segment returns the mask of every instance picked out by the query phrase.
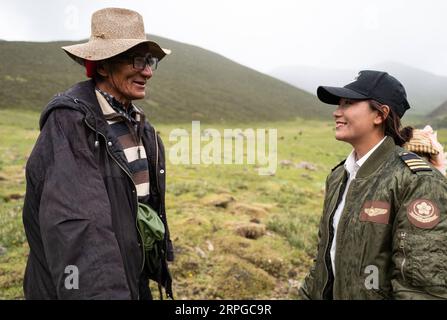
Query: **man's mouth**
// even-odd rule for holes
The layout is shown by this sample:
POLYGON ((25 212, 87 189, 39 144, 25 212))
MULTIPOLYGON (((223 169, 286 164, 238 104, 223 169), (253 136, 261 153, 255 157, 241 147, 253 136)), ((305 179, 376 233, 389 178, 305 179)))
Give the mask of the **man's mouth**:
POLYGON ((144 81, 132 81, 139 86, 145 87, 146 82, 144 81))

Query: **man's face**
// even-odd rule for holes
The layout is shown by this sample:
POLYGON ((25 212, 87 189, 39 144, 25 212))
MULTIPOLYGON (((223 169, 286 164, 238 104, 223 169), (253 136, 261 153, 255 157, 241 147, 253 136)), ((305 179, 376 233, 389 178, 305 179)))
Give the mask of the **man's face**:
POLYGON ((367 141, 377 127, 377 126, 381 121, 377 111, 371 109, 368 101, 349 100, 341 98, 339 106, 333 113, 335 124, 335 138, 338 140, 347 142, 353 145, 367 141))
POLYGON ((112 58, 111 72, 105 79, 109 87, 114 92, 110 92, 114 97, 120 101, 125 101, 129 102, 138 99, 143 99, 145 96, 145 92, 147 80, 151 78, 153 73, 151 67, 147 65, 141 70, 134 68, 133 63, 133 57, 144 57, 149 53, 147 45, 143 44, 136 47, 126 52, 125 55, 121 55, 116 58, 112 58))

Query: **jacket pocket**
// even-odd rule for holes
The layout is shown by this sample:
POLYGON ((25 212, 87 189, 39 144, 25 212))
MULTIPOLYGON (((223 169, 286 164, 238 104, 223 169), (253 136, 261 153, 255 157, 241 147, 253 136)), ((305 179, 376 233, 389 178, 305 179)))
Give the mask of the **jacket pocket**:
POLYGON ((418 287, 445 286, 447 285, 447 238, 445 235, 433 234, 428 233, 422 234, 407 233, 404 245, 405 246, 406 270, 407 279, 413 286, 418 287))

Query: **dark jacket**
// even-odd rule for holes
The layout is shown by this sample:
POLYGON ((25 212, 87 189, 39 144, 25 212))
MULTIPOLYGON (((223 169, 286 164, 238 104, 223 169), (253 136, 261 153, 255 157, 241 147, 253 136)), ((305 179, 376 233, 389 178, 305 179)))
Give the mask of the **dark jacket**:
POLYGON ((433 170, 418 157, 395 145, 392 138, 387 137, 360 168, 347 193, 345 204, 338 226, 334 277, 329 253, 333 239, 332 219, 343 194, 347 179, 347 173, 343 165, 336 167, 328 177, 326 184, 326 193, 322 218, 320 223, 318 251, 315 262, 300 290, 303 297, 313 299, 414 299, 447 298, 447 181, 437 170, 433 170))
MULTIPOLYGON (((147 286, 148 278, 143 267, 142 250, 136 224, 137 196, 124 153, 119 147, 117 139, 112 135, 95 96, 94 82, 90 80, 77 84, 65 92, 55 96, 42 113, 40 123, 41 132, 27 163, 26 170, 27 187, 23 213, 23 221, 30 249, 24 280, 24 291, 26 299, 139 299, 150 298, 150 292, 147 286), (67 289, 65 285, 68 276, 73 274, 69 266, 75 266, 79 272, 79 289, 67 289)), ((149 203, 160 215, 167 231, 161 247, 163 252, 161 282, 170 295, 171 280, 166 260, 173 261, 173 251, 165 211, 165 156, 163 144, 153 127, 146 123, 142 140, 149 160, 151 195, 149 203)))

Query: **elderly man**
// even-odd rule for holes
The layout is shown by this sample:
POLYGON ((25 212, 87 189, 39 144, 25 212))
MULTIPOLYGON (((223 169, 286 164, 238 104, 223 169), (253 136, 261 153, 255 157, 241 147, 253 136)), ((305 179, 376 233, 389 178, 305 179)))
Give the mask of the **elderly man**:
POLYGON ((23 219, 30 250, 24 281, 24 290, 26 299, 152 299, 148 279, 153 279, 172 297, 171 280, 166 261, 174 260, 165 211, 165 160, 163 144, 155 130, 145 119, 144 112, 131 101, 144 98, 147 83, 160 60, 169 52, 146 38, 142 17, 134 11, 107 7, 94 13, 92 17, 91 37, 87 43, 62 47, 71 58, 86 68, 90 80, 79 83, 53 98, 41 115, 40 124, 41 132, 26 166, 27 189, 23 213, 23 219))

